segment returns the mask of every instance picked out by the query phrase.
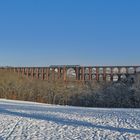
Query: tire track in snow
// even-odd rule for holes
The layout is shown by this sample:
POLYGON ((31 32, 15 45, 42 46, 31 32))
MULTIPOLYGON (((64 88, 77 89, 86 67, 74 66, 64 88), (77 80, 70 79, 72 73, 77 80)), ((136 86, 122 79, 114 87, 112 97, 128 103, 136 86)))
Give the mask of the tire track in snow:
MULTIPOLYGON (((5 138, 5 140, 8 140, 14 132, 17 127, 18 126, 20 122, 23 118, 22 118, 18 120, 11 129, 11 130, 5 138)), ((11 139, 10 138, 10 140, 11 140, 11 139)))

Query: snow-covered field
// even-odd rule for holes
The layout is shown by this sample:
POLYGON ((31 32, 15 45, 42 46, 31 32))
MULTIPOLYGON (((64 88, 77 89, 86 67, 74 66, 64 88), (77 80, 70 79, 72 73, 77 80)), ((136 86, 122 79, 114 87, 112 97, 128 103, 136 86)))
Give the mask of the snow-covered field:
POLYGON ((135 140, 140 140, 140 109, 113 109, 91 108, 84 108, 76 107, 62 106, 48 105, 36 103, 27 102, 15 101, 0 99, 0 140, 31 140, 29 139, 36 140, 112 140, 117 139, 124 140, 128 139, 135 140))

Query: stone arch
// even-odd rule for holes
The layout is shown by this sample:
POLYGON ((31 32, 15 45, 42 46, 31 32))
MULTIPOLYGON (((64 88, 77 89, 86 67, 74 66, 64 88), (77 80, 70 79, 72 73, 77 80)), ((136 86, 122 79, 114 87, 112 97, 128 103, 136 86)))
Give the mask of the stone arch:
POLYGON ((128 79, 129 82, 134 83, 136 79, 135 75, 129 75, 127 79, 128 79))
POLYGON ((90 68, 86 67, 84 72, 86 73, 84 74, 89 74, 89 69, 90 68))
POLYGON ((123 67, 121 68, 120 69, 120 73, 122 74, 126 74, 127 72, 127 68, 123 67))
POLYGON ((116 82, 119 80, 119 76, 116 74, 114 75, 113 76, 113 81, 116 82))
POLYGON ((94 74, 92 74, 92 80, 96 80, 96 75, 94 74))
POLYGON ((96 68, 92 68, 92 74, 96 74, 96 68))
POLYGON ((58 73, 58 68, 56 68, 54 69, 55 73, 58 73))
POLYGON ((135 72, 135 68, 134 67, 130 67, 129 69, 128 67, 128 74, 134 74, 135 72))
POLYGON ((58 79, 59 74, 58 73, 59 71, 57 67, 55 68, 54 69, 54 76, 55 80, 58 79))
POLYGON ((103 74, 103 68, 99 68, 99 74, 103 74))
POLYGON ((101 74, 99 74, 99 81, 103 81, 103 75, 101 74))
POLYGON ((67 70, 67 74, 66 72, 68 78, 76 78, 76 72, 74 68, 68 68, 67 70))
POLYGON ((106 75, 106 81, 111 81, 111 75, 106 75))
POLYGON ((124 74, 120 75, 120 77, 121 80, 126 80, 127 78, 128 77, 124 74))
POLYGON ((39 67, 38 69, 38 73, 41 73, 42 72, 42 68, 39 67))
POLYGON ((60 68, 60 73, 63 74, 64 70, 63 68, 60 68))
POLYGON ((113 74, 118 74, 119 72, 119 68, 115 67, 114 69, 113 67, 113 74))
POLYGON ((137 73, 140 73, 140 67, 137 67, 136 70, 137 73))
POLYGON ((87 74, 85 74, 85 79, 86 81, 89 80, 89 75, 87 74))
MULTIPOLYGON (((36 73, 36 68, 33 68, 33 73, 36 73)), ((25 68, 24 71, 26 70, 25 68)))
POLYGON ((106 74, 111 74, 111 68, 106 68, 106 74))
POLYGON ((82 72, 82 68, 80 66, 79 71, 80 75, 82 72))
POLYGON ((55 78, 54 67, 49 67, 49 74, 48 75, 50 80, 54 80, 55 78))

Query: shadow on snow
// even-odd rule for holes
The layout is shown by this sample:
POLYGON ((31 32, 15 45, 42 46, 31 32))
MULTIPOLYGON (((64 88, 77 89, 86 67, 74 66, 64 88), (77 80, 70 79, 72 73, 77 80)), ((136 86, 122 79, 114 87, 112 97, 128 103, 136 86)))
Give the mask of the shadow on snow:
POLYGON ((19 112, 15 112, 0 108, 0 113, 2 114, 15 116, 29 118, 39 120, 49 121, 59 124, 64 125, 77 126, 77 127, 80 126, 91 128, 103 129, 107 130, 120 132, 123 133, 127 133, 140 134, 140 130, 132 129, 122 128, 118 128, 111 126, 107 126, 99 125, 84 121, 74 120, 57 117, 56 115, 48 115, 47 113, 47 116, 43 114, 37 114, 33 113, 31 114, 19 112))

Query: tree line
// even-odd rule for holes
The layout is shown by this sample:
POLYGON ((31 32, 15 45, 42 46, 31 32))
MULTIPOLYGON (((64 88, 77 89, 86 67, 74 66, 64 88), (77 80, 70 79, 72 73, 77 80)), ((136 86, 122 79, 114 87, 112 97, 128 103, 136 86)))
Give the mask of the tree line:
POLYGON ((45 103, 51 104, 68 105, 76 106, 95 107, 117 107, 115 108, 121 107, 126 108, 131 107, 136 108, 140 107, 140 77, 139 73, 136 77, 135 82, 128 81, 110 82, 102 82, 100 83, 95 81, 91 82, 79 83, 73 82, 69 83, 65 83, 62 81, 50 82, 39 80, 34 80, 23 78, 19 78, 16 73, 12 73, 0 71, 0 98, 12 99, 17 100, 31 101, 45 103))

